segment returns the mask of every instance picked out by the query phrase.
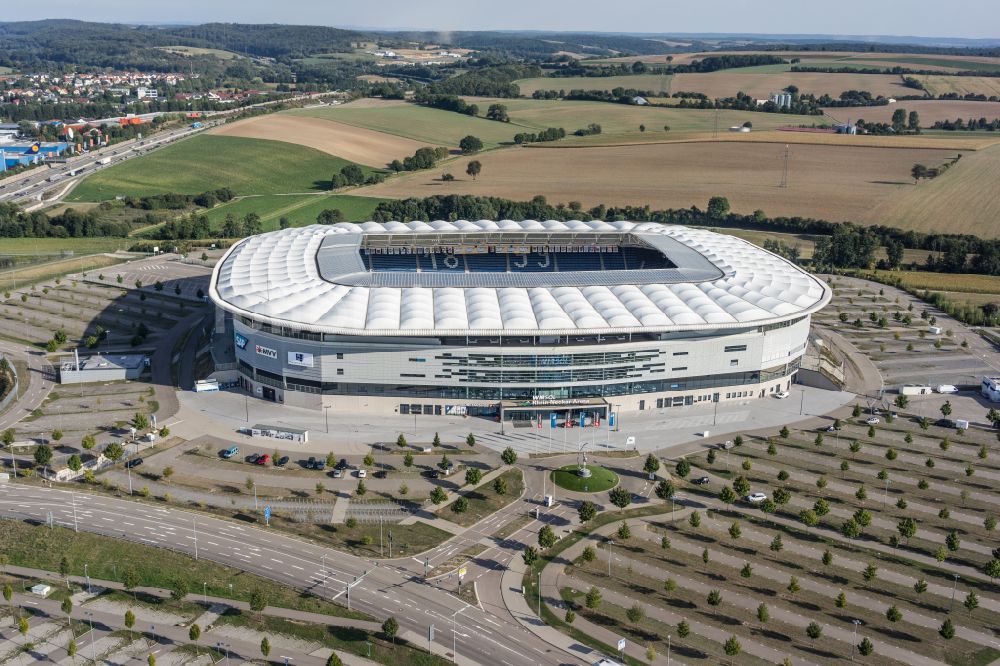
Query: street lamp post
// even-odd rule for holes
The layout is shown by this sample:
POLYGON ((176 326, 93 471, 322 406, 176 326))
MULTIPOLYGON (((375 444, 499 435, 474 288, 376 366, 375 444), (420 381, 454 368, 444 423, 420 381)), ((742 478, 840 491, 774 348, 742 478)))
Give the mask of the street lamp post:
POLYGON ((667 662, 667 666, 670 666, 671 662, 671 635, 668 635, 668 645, 667 662))
POLYGON ((203 582, 203 601, 207 608, 207 582, 203 582))
POLYGON ((861 623, 861 621, 857 619, 853 619, 852 622, 854 626, 853 631, 853 635, 851 653, 851 657, 852 663, 854 660, 854 652, 856 644, 856 638, 857 628, 861 623))
POLYGON ((90 630, 90 638, 92 657, 92 661, 96 664, 95 642, 95 638, 93 632, 93 625, 92 621, 93 615, 90 611, 85 611, 84 615, 87 617, 90 630))
POLYGON ((612 552, 613 540, 607 540, 608 558, 608 576, 611 577, 612 556, 612 552))
POLYGON ((323 553, 321 557, 322 581, 322 585, 325 591, 326 587, 327 572, 325 565, 326 553, 323 553))
POLYGON ((885 481, 885 488, 883 502, 883 509, 886 505, 887 501, 888 486, 889 487, 890 480, 887 475, 887 477, 885 481))
POLYGON ((954 579, 953 590, 951 597, 951 601, 949 611, 950 612, 953 607, 955 598, 955 594, 957 587, 957 582, 959 578, 959 574, 953 574, 954 579))

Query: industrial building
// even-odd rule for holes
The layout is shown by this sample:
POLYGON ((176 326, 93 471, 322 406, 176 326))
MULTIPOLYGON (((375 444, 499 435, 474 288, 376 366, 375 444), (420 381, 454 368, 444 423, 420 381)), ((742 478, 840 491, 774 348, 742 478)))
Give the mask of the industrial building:
POLYGON ((224 316, 232 318, 239 384, 254 395, 287 404, 354 413, 459 414, 519 419, 602 419, 617 411, 675 409, 699 403, 764 398, 789 389, 807 345, 811 315, 830 301, 830 288, 789 261, 735 237, 690 228, 652 223, 588 221, 458 221, 321 225, 277 231, 247 238, 231 247, 213 271, 209 294, 224 316))
POLYGON ((144 370, 149 364, 148 358, 141 354, 131 354, 129 355, 95 355, 83 358, 73 357, 62 361, 59 366, 59 380, 61 384, 73 384, 116 381, 139 378, 144 370))
POLYGON ((69 144, 64 142, 22 143, 6 143, 0 144, 0 171, 4 171, 10 168, 39 163, 47 158, 56 157, 69 149, 69 144))

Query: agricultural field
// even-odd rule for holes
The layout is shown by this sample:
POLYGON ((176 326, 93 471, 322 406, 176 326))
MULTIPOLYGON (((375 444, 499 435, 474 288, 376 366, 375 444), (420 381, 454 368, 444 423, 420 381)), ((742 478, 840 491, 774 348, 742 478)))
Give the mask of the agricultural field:
POLYGON ((102 170, 83 180, 68 197, 70 201, 98 201, 120 196, 145 196, 172 192, 194 194, 222 187, 230 187, 238 195, 289 192, 310 192, 328 190, 330 177, 350 162, 308 147, 291 145, 283 142, 237 137, 199 135, 148 154, 102 170))
POLYGON ((261 218, 263 231, 271 231, 279 228, 279 222, 282 217, 287 218, 292 227, 304 226, 315 223, 319 213, 326 209, 339 209, 347 221, 368 221, 381 199, 346 195, 261 195, 240 198, 220 205, 206 212, 213 230, 219 231, 227 215, 232 214, 240 219, 252 212, 257 213, 261 218))
POLYGON ((178 45, 173 46, 167 46, 157 47, 158 49, 171 54, 187 56, 201 56, 210 55, 222 60, 232 60, 241 57, 235 52, 217 49, 197 47, 178 45))
POLYGON ((744 71, 744 67, 708 73, 686 73, 674 75, 671 87, 673 91, 701 92, 712 98, 730 97, 741 91, 756 98, 764 99, 790 85, 796 85, 802 93, 825 94, 835 97, 848 90, 867 90, 873 94, 890 97, 913 94, 914 90, 904 87, 900 76, 884 74, 832 74, 828 73, 768 71, 762 72, 744 71))
POLYGON ((309 147, 352 162, 378 168, 382 168, 395 159, 403 159, 425 145, 421 142, 382 132, 373 131, 319 118, 279 113, 260 116, 222 125, 209 131, 211 135, 242 137, 277 141, 309 147))
MULTIPOLYGON (((996 184, 1000 181, 1000 146, 996 146, 967 154, 942 176, 892 193, 880 201, 875 201, 868 212, 857 217, 860 221, 923 231, 944 230, 953 233, 970 233, 986 238, 1000 238, 1000 201, 995 195, 996 184)), ((914 162, 923 160, 914 154, 914 162)))
POLYGON ((424 145, 457 147, 460 139, 469 134, 479 137, 487 148, 496 147, 502 143, 512 143, 514 134, 523 130, 511 124, 492 121, 447 111, 419 106, 400 101, 387 101, 370 99, 332 107, 318 107, 288 111, 289 115, 324 119, 410 139, 424 145))
POLYGON ((549 127, 563 127, 571 135, 547 146, 584 144, 589 145, 663 141, 691 138, 692 134, 714 132, 717 121, 719 132, 727 132, 729 127, 751 121, 756 129, 770 129, 803 122, 803 117, 785 114, 767 114, 728 110, 683 109, 659 106, 636 106, 587 101, 545 100, 506 100, 487 98, 470 98, 483 108, 494 102, 507 105, 513 132, 525 131, 514 124, 533 130, 549 127), (572 132, 593 123, 601 124, 602 134, 582 137, 571 136, 572 132), (645 125, 646 131, 640 131, 640 125, 645 125), (663 129, 669 125, 669 132, 663 129))
POLYGON ((874 205, 902 188, 914 188, 909 173, 914 162, 939 163, 951 157, 953 153, 928 149, 884 149, 798 144, 789 151, 789 188, 780 188, 785 148, 783 144, 721 142, 673 143, 585 148, 521 148, 479 155, 483 171, 476 182, 464 175, 464 161, 451 165, 447 163, 432 171, 413 173, 356 192, 363 195, 393 198, 451 193, 485 195, 527 200, 540 193, 553 202, 580 201, 586 208, 601 203, 612 205, 630 204, 669 207, 704 206, 712 195, 727 195, 734 211, 749 213, 759 208, 772 215, 798 215, 840 220, 861 219, 874 205), (439 179, 442 172, 454 173, 456 180, 447 184, 439 179))
MULTIPOLYGON (((802 51, 724 51, 671 54, 673 59, 671 64, 688 64, 692 61, 715 55, 741 55, 762 54, 775 55, 789 60, 795 58, 801 59, 801 66, 863 67, 869 65, 874 67, 887 68, 898 66, 916 69, 940 69, 944 71, 973 70, 982 70, 991 71, 1000 70, 1000 58, 978 56, 872 53, 866 52, 802 51)), ((667 54, 598 59, 583 61, 585 65, 633 63, 638 60, 648 64, 667 64, 667 54)))
POLYGON ((519 87, 522 96, 529 97, 537 90, 568 90, 576 89, 609 91, 617 87, 630 88, 665 93, 670 93, 672 76, 656 74, 641 74, 632 76, 590 77, 539 77, 514 81, 519 87))
POLYGON ((904 109, 908 112, 915 111, 919 113, 921 127, 929 127, 936 121, 976 118, 984 117, 990 120, 1000 117, 1000 102, 961 101, 945 100, 905 100, 891 105, 868 107, 835 107, 823 109, 826 114, 843 122, 863 119, 867 122, 890 122, 893 113, 898 109, 904 109))
POLYGON ((1000 96, 1000 78, 994 77, 964 76, 960 77, 940 75, 917 75, 916 77, 932 95, 939 95, 949 93, 956 93, 960 95, 971 94, 979 94, 989 96, 1000 96))

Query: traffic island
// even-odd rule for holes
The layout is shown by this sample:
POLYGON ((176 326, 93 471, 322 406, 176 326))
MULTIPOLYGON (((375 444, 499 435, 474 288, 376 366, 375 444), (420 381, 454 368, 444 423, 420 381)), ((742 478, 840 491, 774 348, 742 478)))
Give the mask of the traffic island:
POLYGON ((588 492, 593 493, 606 491, 618 485, 619 479, 615 473, 601 465, 584 465, 572 464, 553 471, 551 478, 556 485, 563 489, 575 492, 588 492))

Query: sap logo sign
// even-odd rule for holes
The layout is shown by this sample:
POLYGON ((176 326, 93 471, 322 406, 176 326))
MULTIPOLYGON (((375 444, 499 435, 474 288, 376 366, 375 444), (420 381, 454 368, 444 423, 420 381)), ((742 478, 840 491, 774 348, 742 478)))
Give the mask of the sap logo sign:
POLYGON ((263 356, 274 359, 277 359, 277 351, 260 345, 256 345, 255 348, 256 353, 263 356))
POLYGON ((235 340, 237 347, 241 349, 245 349, 248 343, 248 338, 245 337, 238 333, 235 333, 235 340))

